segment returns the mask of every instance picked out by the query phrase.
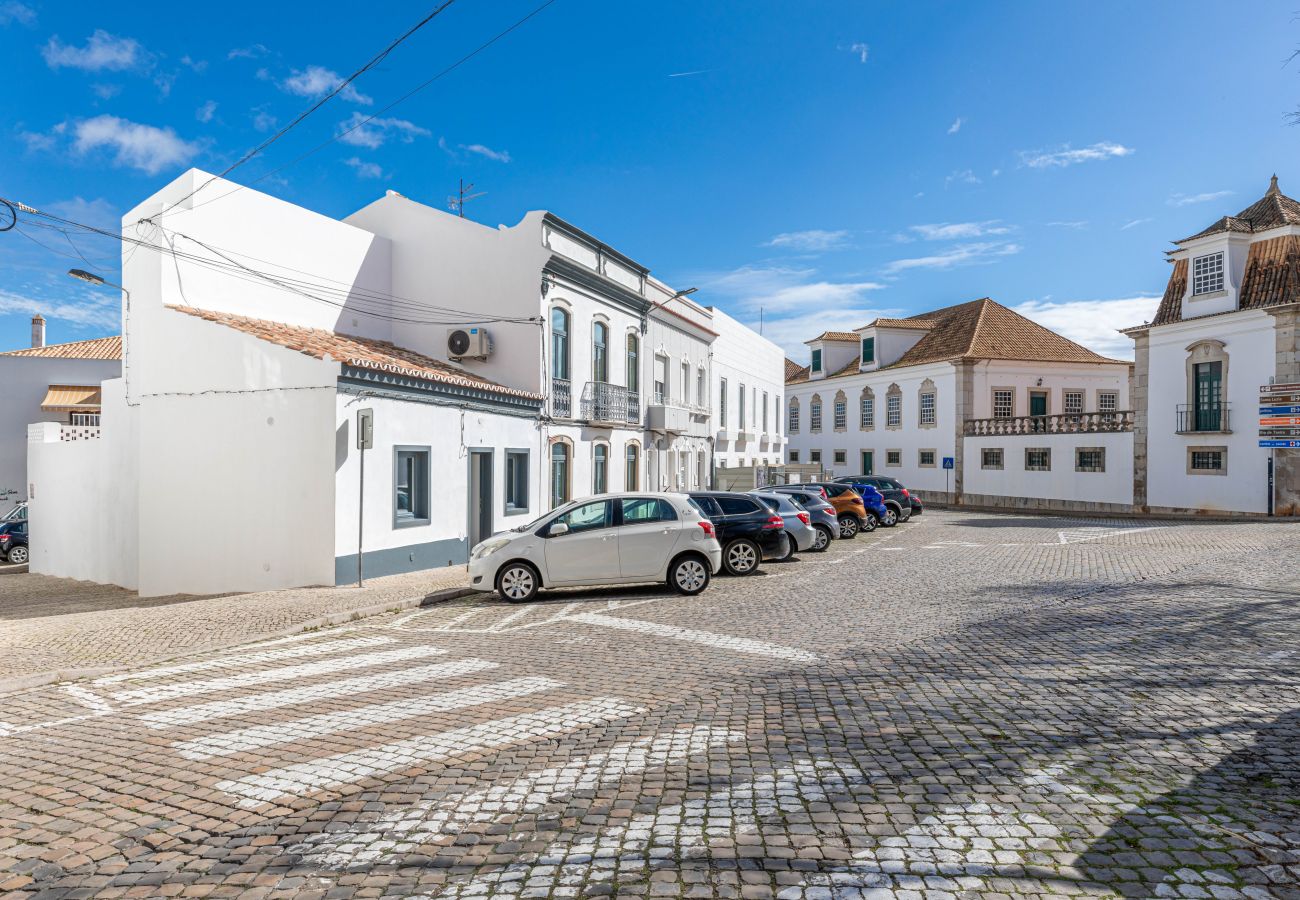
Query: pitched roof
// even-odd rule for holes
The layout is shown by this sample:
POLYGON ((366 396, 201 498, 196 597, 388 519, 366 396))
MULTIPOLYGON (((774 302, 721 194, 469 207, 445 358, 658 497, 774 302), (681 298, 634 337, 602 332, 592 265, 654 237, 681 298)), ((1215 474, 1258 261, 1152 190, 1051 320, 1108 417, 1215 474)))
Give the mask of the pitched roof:
POLYGON ((508 396, 541 399, 539 394, 498 384, 453 365, 398 346, 388 341, 275 322, 228 313, 169 305, 168 308, 243 332, 257 338, 318 359, 329 358, 353 367, 404 375, 426 381, 468 387, 508 396))
MULTIPOLYGON (((1291 303, 1300 302, 1300 235, 1284 235, 1279 237, 1254 241, 1249 247, 1238 297, 1238 310, 1258 309, 1291 303)), ((1188 259, 1176 260, 1163 297, 1151 325, 1160 325, 1182 321, 1182 301, 1187 289, 1188 259)))
MULTIPOLYGON (((889 366, 880 366, 876 371, 950 360, 969 359, 975 360, 994 359, 1039 362, 1092 363, 1119 363, 1124 361, 1104 357, 1068 339, 988 298, 984 298, 921 314, 902 321, 929 323, 929 328, 916 344, 889 366)), ((860 370, 856 360, 827 378, 853 374, 860 370)))
POLYGON ((102 338, 27 348, 0 353, 0 356, 12 356, 71 359, 118 360, 122 359, 122 336, 111 336, 102 338))
POLYGON ((803 366, 787 358, 784 360, 785 366, 785 382, 789 384, 792 380, 797 379, 801 376, 807 377, 808 371, 808 366, 803 366))
POLYGON ((819 341, 856 342, 859 340, 859 336, 856 332, 826 331, 816 337, 804 343, 811 343, 819 341))
POLYGON ((936 326, 933 321, 916 319, 877 318, 864 327, 915 329, 930 329, 936 326))
POLYGON ((1212 234, 1225 232, 1256 233, 1283 225, 1300 225, 1300 203, 1281 193, 1277 181, 1277 176, 1273 175, 1268 189, 1262 198, 1234 216, 1224 216, 1209 227, 1189 237, 1174 243, 1182 243, 1212 234))

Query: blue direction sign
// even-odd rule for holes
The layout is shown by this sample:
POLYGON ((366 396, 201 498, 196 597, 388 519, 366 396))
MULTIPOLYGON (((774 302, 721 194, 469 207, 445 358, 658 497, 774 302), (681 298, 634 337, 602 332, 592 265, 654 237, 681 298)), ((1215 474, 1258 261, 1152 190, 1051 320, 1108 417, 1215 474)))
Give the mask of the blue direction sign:
POLYGON ((942 469, 955 469, 955 457, 944 457, 942 460, 942 469))
POLYGON ((1259 415, 1264 416, 1289 416, 1300 415, 1300 405, 1293 405, 1289 406, 1263 406, 1259 407, 1259 415))
POLYGON ((1300 440, 1259 440, 1259 446, 1263 448, 1300 448, 1300 440))

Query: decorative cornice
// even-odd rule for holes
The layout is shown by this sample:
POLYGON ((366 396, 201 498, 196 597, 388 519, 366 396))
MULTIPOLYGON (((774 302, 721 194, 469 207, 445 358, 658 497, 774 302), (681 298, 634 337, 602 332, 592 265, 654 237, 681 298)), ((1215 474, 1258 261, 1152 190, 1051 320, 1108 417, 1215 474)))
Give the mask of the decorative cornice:
POLYGON ((543 268, 544 273, 566 279, 598 295, 609 302, 626 308, 638 315, 645 315, 651 307, 651 302, 636 292, 565 257, 553 253, 543 268))
POLYGON ((485 411, 534 418, 540 415, 543 401, 540 397, 506 395, 466 385, 429 381, 398 372, 344 365, 338 381, 340 390, 376 392, 394 399, 443 405, 468 406, 485 411))

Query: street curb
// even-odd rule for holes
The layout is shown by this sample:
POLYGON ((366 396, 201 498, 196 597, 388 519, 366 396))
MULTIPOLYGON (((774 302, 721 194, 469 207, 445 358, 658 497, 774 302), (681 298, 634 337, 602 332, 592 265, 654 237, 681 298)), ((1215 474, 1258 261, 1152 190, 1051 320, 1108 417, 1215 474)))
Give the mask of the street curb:
POLYGON ((200 648, 188 648, 184 651, 132 662, 124 665, 53 670, 29 675, 0 679, 0 696, 14 693, 58 682, 91 678, 158 664, 186 656, 212 652, 296 635, 309 630, 343 624, 385 613, 432 606, 475 593, 471 588, 451 588, 424 595, 331 614, 302 622, 288 628, 255 637, 245 637, 200 648))

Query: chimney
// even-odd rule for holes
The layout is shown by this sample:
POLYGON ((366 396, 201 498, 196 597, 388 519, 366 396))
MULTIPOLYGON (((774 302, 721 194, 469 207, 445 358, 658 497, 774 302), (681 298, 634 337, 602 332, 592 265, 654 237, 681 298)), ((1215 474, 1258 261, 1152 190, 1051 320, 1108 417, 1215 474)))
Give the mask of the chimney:
POLYGON ((31 323, 31 348, 39 348, 45 346, 45 319, 39 314, 32 318, 31 323))

